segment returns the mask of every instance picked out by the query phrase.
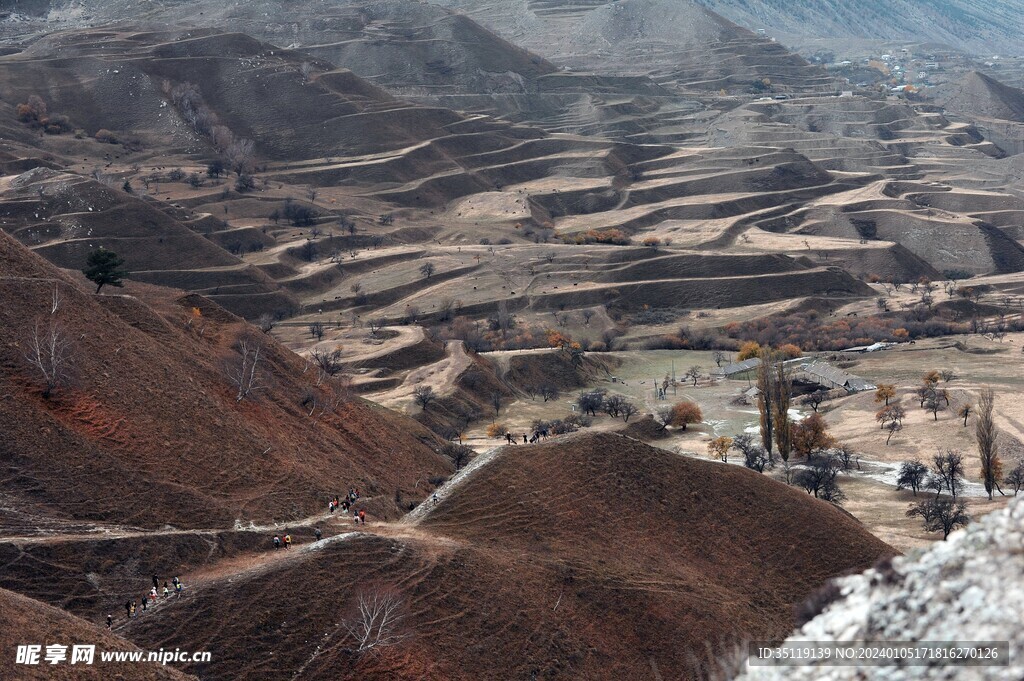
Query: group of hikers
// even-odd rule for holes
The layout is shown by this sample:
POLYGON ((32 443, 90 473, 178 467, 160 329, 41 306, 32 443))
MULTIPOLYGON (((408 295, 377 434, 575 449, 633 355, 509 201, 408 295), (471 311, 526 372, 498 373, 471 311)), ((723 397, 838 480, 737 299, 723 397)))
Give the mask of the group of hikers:
POLYGON ((329 511, 332 515, 336 509, 341 508, 342 512, 347 512, 359 497, 359 492, 358 488, 350 488, 344 500, 339 501, 339 497, 336 495, 329 503, 329 511))
MULTIPOLYGON (((545 428, 533 432, 532 436, 528 438, 524 432, 522 435, 523 444, 533 444, 544 438, 548 437, 549 431, 545 428)), ((510 444, 518 444, 518 437, 510 433, 506 433, 505 437, 509 445, 510 444)))
MULTIPOLYGON (((328 509, 331 514, 340 508, 343 513, 347 513, 351 509, 353 521, 357 524, 361 523, 365 524, 366 511, 362 509, 358 510, 351 508, 355 503, 360 497, 359 488, 351 488, 343 499, 337 495, 329 500, 328 509)), ((272 540, 273 549, 285 548, 289 550, 292 543, 292 536, 287 532, 282 536, 274 533, 272 540)), ((314 541, 319 541, 322 537, 322 530, 317 526, 314 530, 314 541)))
MULTIPOLYGON (((347 513, 348 511, 360 497, 359 488, 350 488, 344 499, 339 500, 339 496, 335 496, 329 503, 329 512, 333 514, 339 507, 343 513, 347 513)), ((353 521, 357 524, 361 523, 365 524, 365 520, 366 514, 365 510, 355 510, 353 507, 352 512, 353 521)))
MULTIPOLYGON (((146 612, 149 607, 154 607, 159 596, 160 582, 157 575, 153 575, 152 579, 153 585, 149 592, 142 596, 141 601, 131 600, 125 602, 126 618, 130 620, 136 617, 142 612, 146 612)), ((162 598, 169 598, 172 592, 180 598, 183 593, 184 587, 179 578, 176 576, 172 578, 170 585, 167 581, 163 581, 162 598)), ((107 629, 112 628, 114 619, 113 615, 107 614, 107 629)))

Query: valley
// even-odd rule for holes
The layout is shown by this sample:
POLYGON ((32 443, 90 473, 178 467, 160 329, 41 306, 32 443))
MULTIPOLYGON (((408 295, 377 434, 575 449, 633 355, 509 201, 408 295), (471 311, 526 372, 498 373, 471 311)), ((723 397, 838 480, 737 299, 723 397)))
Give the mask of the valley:
POLYGON ((875 10, 699 0, 188 1, 20 0, 0 11, 0 546, 0 612, 42 644, 84 639, 108 650, 210 650, 211 661, 163 666, 110 663, 63 677, 11 660, 22 639, 0 636, 0 670, 22 678, 356 679, 734 678, 721 669, 745 640, 782 641, 816 614, 835 577, 914 562, 950 534, 921 510, 944 502, 974 523, 1001 523, 1024 484, 1024 416, 1018 404, 1024 331, 1024 91, 1011 31, 1024 17, 1012 4, 944 3, 944 11, 906 0, 875 10), (145 599, 173 576, 185 590, 145 599), (369 635, 368 610, 387 612, 369 635))

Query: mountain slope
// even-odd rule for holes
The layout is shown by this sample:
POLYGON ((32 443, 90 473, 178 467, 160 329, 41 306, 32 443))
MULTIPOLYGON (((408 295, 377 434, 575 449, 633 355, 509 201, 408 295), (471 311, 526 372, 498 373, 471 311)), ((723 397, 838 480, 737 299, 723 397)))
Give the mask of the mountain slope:
POLYGON ((769 638, 782 635, 792 627, 793 607, 824 578, 869 565, 894 552, 840 510, 747 470, 678 456, 620 436, 604 434, 561 437, 543 445, 500 448, 442 496, 440 503, 410 514, 417 517, 389 527, 373 523, 298 554, 268 558, 264 568, 235 575, 221 570, 199 578, 189 597, 129 626, 127 636, 142 645, 203 647, 217 641, 225 652, 206 671, 210 678, 267 678, 277 674, 294 679, 531 678, 693 678, 693 659, 742 635, 769 638), (378 589, 396 592, 406 605, 402 642, 372 655, 356 655, 344 626, 358 593, 378 589), (254 639, 277 651, 273 660, 243 652, 254 639))
POLYGON ((918 43, 940 43, 969 52, 984 55, 999 53, 1024 54, 1020 38, 1024 25, 1024 6, 1013 0, 832 0, 696 0, 706 7, 752 30, 765 29, 778 38, 794 46, 813 39, 825 39, 885 41, 897 40, 918 43))
POLYGON ((12 238, 0 232, 0 327, 10 330, 0 347, 0 421, 6 425, 1 447, 3 507, 18 509, 16 515, 0 514, 0 519, 11 533, 34 532, 48 523, 74 520, 146 527, 228 527, 237 522, 297 519, 321 510, 327 498, 356 485, 379 499, 374 511, 379 516, 396 516, 395 489, 414 495, 415 482, 425 474, 444 475, 450 465, 435 453, 436 438, 417 423, 339 391, 334 395, 316 384, 316 373, 285 348, 204 298, 130 282, 122 295, 97 295, 18 245, 12 238), (69 380, 48 398, 42 395, 40 376, 24 358, 37 328, 45 339, 53 323, 68 346, 69 380), (230 376, 242 366, 241 341, 262 350, 257 389, 240 401, 230 376), (57 311, 51 313, 54 290, 61 299, 57 311))
POLYGON ((956 83, 944 85, 936 97, 937 101, 948 109, 973 117, 979 117, 985 119, 997 119, 1007 121, 1024 122, 1024 90, 1008 86, 982 73, 973 70, 956 83))
POLYGON ((60 610, 0 588, 0 620, 5 623, 0 629, 0 649, 4 656, 0 667, 7 678, 23 681, 45 680, 50 681, 106 681, 117 678, 130 678, 134 681, 188 681, 197 678, 156 663, 101 663, 100 652, 128 651, 139 650, 133 644, 109 631, 60 610), (14 665, 16 647, 25 644, 42 645, 41 665, 14 665), (94 661, 91 665, 80 662, 74 665, 70 663, 72 647, 78 645, 96 645, 94 661), (56 665, 47 664, 42 658, 47 645, 67 645, 67 660, 56 665))
POLYGON ((690 0, 625 0, 621 2, 554 0, 514 0, 507 2, 464 0, 442 0, 438 3, 459 10, 510 41, 524 46, 557 64, 602 74, 651 76, 658 83, 679 91, 708 91, 746 89, 753 81, 768 78, 779 88, 803 92, 835 90, 830 77, 770 40, 760 37, 690 0))

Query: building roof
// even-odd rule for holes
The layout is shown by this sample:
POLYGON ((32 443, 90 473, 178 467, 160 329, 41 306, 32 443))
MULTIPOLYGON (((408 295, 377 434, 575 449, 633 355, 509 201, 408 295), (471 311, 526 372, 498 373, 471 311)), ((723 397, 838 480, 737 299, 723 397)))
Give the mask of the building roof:
POLYGON ((724 366, 721 370, 723 375, 728 376, 748 371, 758 367, 761 363, 761 359, 756 357, 745 360, 724 366))
POLYGON ((802 371, 816 379, 819 383, 833 387, 842 387, 852 392, 859 392, 873 389, 877 387, 867 380, 844 371, 825 362, 819 361, 813 361, 802 366, 802 371))

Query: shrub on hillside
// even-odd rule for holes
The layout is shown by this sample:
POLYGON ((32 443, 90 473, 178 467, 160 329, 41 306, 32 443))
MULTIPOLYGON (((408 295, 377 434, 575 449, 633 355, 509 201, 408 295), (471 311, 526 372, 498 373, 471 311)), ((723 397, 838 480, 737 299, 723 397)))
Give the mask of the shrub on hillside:
POLYGON ((34 129, 42 129, 48 134, 56 135, 72 131, 73 127, 68 117, 64 115, 49 113, 46 103, 37 95, 30 95, 27 101, 16 106, 16 116, 19 121, 34 129))
MULTIPOLYGON (((727 337, 767 346, 781 347, 790 344, 805 351, 841 350, 849 347, 883 341, 898 342, 912 338, 943 336, 970 332, 970 324, 937 318, 920 321, 893 316, 876 316, 835 318, 823 317, 816 311, 812 311, 759 319, 741 323, 731 323, 724 326, 723 330, 727 337)), ((1007 322, 1009 331, 1024 326, 1019 321, 1007 322)))
POLYGON ((487 428, 486 433, 488 437, 497 438, 505 437, 509 431, 508 430, 507 424, 498 422, 490 424, 487 428))
POLYGON ((791 343, 781 345, 777 348, 777 352, 785 359, 795 359, 802 356, 801 348, 791 343))
POLYGON ((70 119, 64 115, 56 114, 50 116, 47 121, 43 124, 44 129, 47 134, 56 135, 72 131, 73 127, 70 122, 70 119))
POLYGON ((94 136, 97 141, 110 144, 117 144, 118 140, 115 134, 109 130, 104 128, 97 131, 94 136))
POLYGON ((285 203, 282 209, 274 211, 270 216, 276 223, 281 217, 289 221, 292 225, 297 227, 314 225, 319 214, 310 207, 295 203, 289 199, 285 203))
POLYGON ((44 101, 37 95, 30 95, 27 102, 18 104, 16 108, 16 114, 19 121, 37 127, 41 123, 39 122, 47 116, 47 107, 44 101))
POLYGON ((238 176, 235 182, 235 190, 240 193, 243 193, 249 191, 254 190, 256 186, 256 181, 251 175, 243 174, 238 176))
POLYGON ((593 229, 581 234, 562 235, 562 241, 568 244, 574 244, 578 245, 589 244, 620 245, 629 245, 631 241, 630 237, 620 230, 616 229, 594 230, 593 229))
POLYGON ((741 362, 745 360, 757 357, 761 354, 761 345, 754 341, 743 342, 737 356, 737 361, 741 362))

